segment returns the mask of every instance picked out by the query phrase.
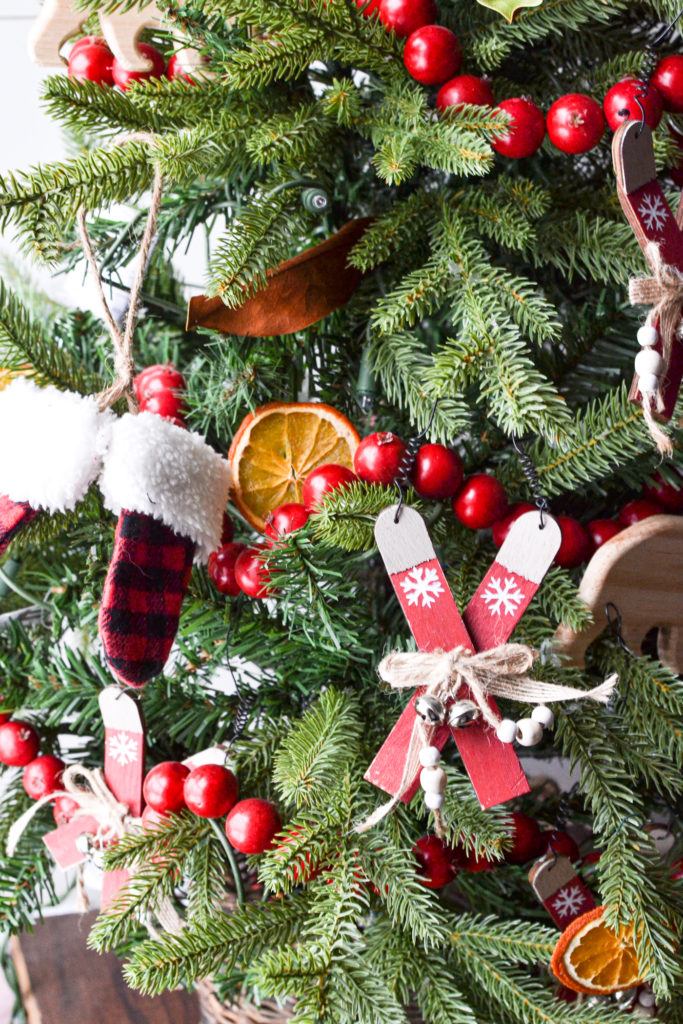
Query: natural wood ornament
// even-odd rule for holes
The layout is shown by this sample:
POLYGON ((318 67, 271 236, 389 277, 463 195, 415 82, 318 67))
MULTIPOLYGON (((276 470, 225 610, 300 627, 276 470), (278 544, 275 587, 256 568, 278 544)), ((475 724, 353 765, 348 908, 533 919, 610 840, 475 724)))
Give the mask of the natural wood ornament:
POLYGON ((683 517, 659 515, 649 517, 619 533, 600 547, 589 562, 579 588, 579 595, 593 613, 594 622, 578 634, 563 624, 555 635, 555 646, 579 665, 583 665, 586 648, 606 628, 605 605, 611 601, 616 607, 622 619, 622 636, 627 646, 638 655, 643 639, 652 628, 659 627, 657 644, 659 660, 674 672, 683 672, 683 517))
POLYGON ((569 858, 563 855, 549 854, 533 864, 528 877, 534 892, 559 928, 563 929, 572 921, 595 906, 595 902, 591 894, 577 874, 569 858))

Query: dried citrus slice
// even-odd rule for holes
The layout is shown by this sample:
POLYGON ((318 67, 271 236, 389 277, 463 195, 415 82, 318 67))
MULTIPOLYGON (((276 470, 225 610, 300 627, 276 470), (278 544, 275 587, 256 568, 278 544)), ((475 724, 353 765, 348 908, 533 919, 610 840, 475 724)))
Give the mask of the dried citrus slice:
POLYGON ((578 917, 565 929, 556 946, 551 961, 551 966, 558 979, 567 987, 578 992, 588 994, 608 994, 640 984, 642 980, 633 940, 633 925, 620 927, 616 933, 608 928, 604 921, 604 907, 597 907, 578 917))
POLYGON ((310 472, 319 465, 336 462, 352 469, 354 452, 359 442, 359 435, 347 418, 329 405, 313 403, 271 403, 257 409, 243 420, 233 440, 228 454, 233 474, 233 500, 248 522, 257 529, 264 533, 268 513, 284 503, 301 503, 303 483, 310 472))

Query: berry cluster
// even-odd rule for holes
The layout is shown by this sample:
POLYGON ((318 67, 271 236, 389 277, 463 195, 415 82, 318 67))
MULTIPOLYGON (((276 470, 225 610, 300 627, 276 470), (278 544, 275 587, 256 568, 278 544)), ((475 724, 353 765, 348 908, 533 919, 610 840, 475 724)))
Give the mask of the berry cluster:
POLYGON ((251 798, 238 801, 239 785, 235 774, 224 765, 206 764, 191 769, 184 763, 167 760, 157 765, 147 773, 143 786, 143 793, 146 804, 142 817, 143 825, 154 825, 170 814, 188 809, 197 816, 209 819, 220 818, 226 815, 225 832, 232 847, 245 854, 259 854, 271 848, 275 835, 281 831, 281 820, 275 805, 263 799, 251 798))
POLYGON ((435 835, 423 835, 412 848, 418 864, 417 872, 420 883, 429 888, 441 888, 453 880, 460 871, 477 872, 492 870, 504 864, 521 865, 550 853, 567 856, 573 863, 580 859, 579 849, 573 838, 563 830, 556 829, 542 830, 535 819, 519 811, 512 814, 511 846, 503 853, 503 861, 480 856, 460 845, 450 846, 435 835))
MULTIPOLYGON (((38 800, 56 793, 60 788, 65 764, 60 758, 53 755, 38 755, 40 740, 37 730, 30 723, 17 719, 12 719, 9 713, 0 713, 0 763, 12 767, 23 767, 22 781, 25 791, 31 798, 38 800)), ((66 823, 77 808, 76 803, 67 796, 60 795, 55 798, 53 811, 56 823, 60 825, 66 823)))
POLYGON ((68 60, 68 75, 78 81, 88 81, 105 86, 116 86, 126 91, 132 82, 165 77, 172 79, 180 78, 195 85, 193 78, 184 71, 177 55, 172 55, 167 66, 163 56, 157 48, 147 43, 139 43, 138 47, 142 55, 151 61, 152 67, 146 71, 129 71, 114 57, 104 38, 96 36, 87 36, 80 39, 72 46, 68 60))
POLYGON ((148 367, 136 376, 134 380, 135 393, 138 399, 140 412, 150 412, 170 420, 181 428, 186 426, 183 416, 185 407, 182 395, 186 387, 183 375, 170 364, 157 364, 148 367))

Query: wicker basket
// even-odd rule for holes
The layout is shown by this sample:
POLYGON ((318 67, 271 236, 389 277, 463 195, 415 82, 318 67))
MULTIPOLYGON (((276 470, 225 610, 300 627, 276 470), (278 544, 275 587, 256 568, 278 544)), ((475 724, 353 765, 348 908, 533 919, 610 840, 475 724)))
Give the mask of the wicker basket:
POLYGON ((205 979, 197 985, 196 990, 198 994, 200 1007, 200 1024, 284 1024, 292 1015, 293 1003, 281 1007, 275 1000, 266 999, 258 1006, 247 1001, 241 1001, 229 1004, 220 1002, 210 981, 205 979))

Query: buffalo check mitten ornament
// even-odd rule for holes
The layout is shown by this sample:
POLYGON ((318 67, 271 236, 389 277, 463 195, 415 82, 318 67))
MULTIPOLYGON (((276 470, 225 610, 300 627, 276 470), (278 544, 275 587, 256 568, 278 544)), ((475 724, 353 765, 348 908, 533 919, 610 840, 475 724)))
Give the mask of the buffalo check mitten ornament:
POLYGON ((177 632, 182 601, 188 584, 193 561, 203 564, 220 545, 223 516, 231 480, 228 463, 198 436, 154 414, 145 412, 135 416, 127 413, 113 426, 108 454, 99 481, 106 507, 119 516, 112 556, 103 591, 99 623, 106 658, 117 677, 128 685, 141 686, 163 670, 177 632))
POLYGON ((0 394, 0 496, 0 556, 11 541, 42 509, 50 512, 69 511, 81 500, 100 471, 114 417, 113 413, 100 411, 95 399, 51 386, 40 388, 32 381, 23 377, 13 380, 0 394))

